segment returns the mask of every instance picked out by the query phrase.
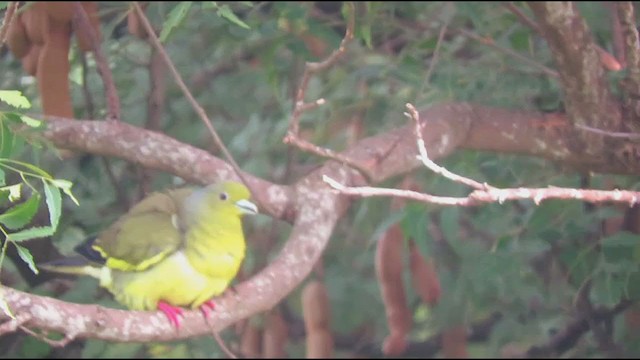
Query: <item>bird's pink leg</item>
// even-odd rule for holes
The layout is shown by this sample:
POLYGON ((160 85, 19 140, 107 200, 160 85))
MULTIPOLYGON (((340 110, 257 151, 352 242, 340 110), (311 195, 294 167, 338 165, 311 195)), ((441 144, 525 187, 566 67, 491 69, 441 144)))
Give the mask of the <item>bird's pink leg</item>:
POLYGON ((175 307, 163 301, 159 301, 157 307, 160 310, 165 314, 172 325, 176 327, 176 329, 180 329, 180 317, 183 316, 183 311, 179 307, 175 307))
POLYGON ((210 311, 216 310, 215 309, 215 304, 213 300, 211 299, 212 300, 208 300, 201 305, 200 308, 201 311, 206 319, 210 318, 209 317, 210 311))

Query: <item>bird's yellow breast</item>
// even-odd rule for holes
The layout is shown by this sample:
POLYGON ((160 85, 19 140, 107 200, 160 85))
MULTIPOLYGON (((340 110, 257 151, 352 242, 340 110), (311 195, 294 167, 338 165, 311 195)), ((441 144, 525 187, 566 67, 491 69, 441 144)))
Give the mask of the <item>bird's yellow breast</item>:
POLYGON ((196 271, 182 251, 177 251, 156 265, 144 271, 136 272, 125 272, 117 270, 111 270, 111 283, 106 285, 107 289, 114 294, 116 300, 132 310, 153 310, 157 308, 157 303, 162 300, 175 306, 196 308, 212 297, 221 293, 226 289, 231 279, 227 276, 223 277, 208 276, 196 271))

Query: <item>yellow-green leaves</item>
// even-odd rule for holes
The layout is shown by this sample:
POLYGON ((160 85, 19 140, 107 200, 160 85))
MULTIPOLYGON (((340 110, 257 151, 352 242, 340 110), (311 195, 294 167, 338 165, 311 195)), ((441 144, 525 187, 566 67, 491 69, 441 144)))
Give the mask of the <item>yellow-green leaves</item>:
POLYGON ((21 92, 17 90, 0 90, 0 101, 2 101, 13 107, 24 109, 27 109, 31 107, 29 100, 23 96, 21 92))
POLYGON ((219 5, 215 2, 211 2, 213 7, 216 11, 217 15, 245 29, 250 30, 250 28, 248 25, 235 15, 235 13, 230 9, 228 5, 219 5))
POLYGON ((191 7, 193 2, 181 2, 172 9, 166 19, 163 25, 159 38, 161 42, 165 42, 168 37, 174 28, 181 24, 191 7))
MULTIPOLYGON (((29 251, 26 247, 16 244, 22 241, 54 235, 61 215, 62 191, 75 203, 79 204, 71 192, 72 183, 62 179, 56 179, 47 172, 33 164, 14 159, 22 154, 22 149, 27 142, 33 144, 24 134, 19 132, 23 129, 38 128, 44 126, 41 121, 16 112, 6 111, 0 111, 0 210, 0 232, 5 240, 0 251, 0 267, 8 245, 15 246, 18 254, 34 273, 39 273, 29 251), (31 222, 39 209, 43 195, 49 216, 49 224, 34 226, 31 222), (13 184, 7 185, 7 179, 12 179, 13 184)), ((17 109, 29 109, 31 105, 28 99, 24 97, 20 91, 10 90, 0 90, 0 102, 17 109)), ((0 301, 0 305, 7 314, 7 308, 0 301)))
MULTIPOLYGON (((169 13, 163 25, 159 38, 161 42, 165 42, 173 30, 183 22, 192 6, 193 2, 190 1, 186 2, 181 2, 174 7, 169 13)), ((227 4, 220 5, 216 2, 203 2, 200 7, 204 10, 212 9, 216 11, 217 16, 245 29, 250 30, 251 28, 235 14, 231 8, 227 4)), ((252 7, 253 5, 249 2, 240 2, 245 6, 252 7)))
POLYGON ((0 224, 11 230, 16 230, 23 227, 29 223, 37 211, 39 206, 40 200, 39 194, 36 194, 25 201, 14 206, 0 215, 0 224))

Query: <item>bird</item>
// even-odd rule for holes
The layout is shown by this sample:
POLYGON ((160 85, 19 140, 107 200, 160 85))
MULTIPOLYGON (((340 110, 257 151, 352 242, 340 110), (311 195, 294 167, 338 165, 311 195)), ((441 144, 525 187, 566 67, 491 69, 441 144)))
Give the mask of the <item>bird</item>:
POLYGON ((243 214, 258 214, 258 207, 250 200, 250 192, 244 184, 232 181, 224 181, 197 188, 190 187, 154 192, 135 205, 125 214, 95 237, 89 239, 75 248, 76 255, 56 260, 40 265, 42 269, 58 273, 92 276, 98 280, 100 286, 107 289, 119 303, 132 310, 161 310, 176 329, 180 329, 180 318, 183 314, 182 308, 200 308, 206 318, 216 306, 211 298, 224 292, 236 275, 245 256, 246 246, 242 225, 243 214))

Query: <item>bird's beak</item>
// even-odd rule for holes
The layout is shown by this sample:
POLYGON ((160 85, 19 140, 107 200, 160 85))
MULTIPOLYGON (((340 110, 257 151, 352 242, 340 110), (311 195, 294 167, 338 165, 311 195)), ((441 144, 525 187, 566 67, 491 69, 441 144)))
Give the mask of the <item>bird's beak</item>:
POLYGON ((258 213, 258 209, 256 205, 250 201, 246 200, 243 199, 236 202, 235 205, 237 206, 241 213, 248 214, 256 214, 258 213))

